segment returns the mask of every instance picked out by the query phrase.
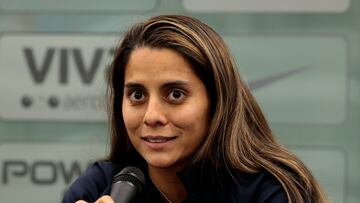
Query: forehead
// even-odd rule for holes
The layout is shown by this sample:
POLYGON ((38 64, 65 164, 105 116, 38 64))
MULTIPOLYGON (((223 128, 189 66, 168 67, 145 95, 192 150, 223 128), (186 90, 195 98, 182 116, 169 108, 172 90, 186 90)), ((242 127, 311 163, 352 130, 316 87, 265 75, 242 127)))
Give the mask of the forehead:
POLYGON ((125 81, 130 79, 135 80, 148 80, 152 79, 157 80, 164 78, 185 79, 194 79, 199 80, 199 79, 194 72, 189 62, 180 54, 173 50, 164 48, 160 49, 144 47, 141 47, 134 50, 131 54, 128 62, 125 68, 125 81))

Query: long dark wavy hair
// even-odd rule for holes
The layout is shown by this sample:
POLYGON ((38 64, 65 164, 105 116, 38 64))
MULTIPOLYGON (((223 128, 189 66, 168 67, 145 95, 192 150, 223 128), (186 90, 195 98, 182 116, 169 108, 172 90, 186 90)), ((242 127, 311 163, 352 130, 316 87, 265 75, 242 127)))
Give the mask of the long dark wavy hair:
POLYGON ((122 104, 124 84, 124 72, 130 56, 135 49, 140 47, 159 48, 165 48, 173 50, 182 55, 191 65, 194 71, 206 86, 211 102, 211 119, 207 137, 194 156, 193 161, 208 160, 215 165, 221 164, 229 168, 238 170, 245 173, 254 173, 265 170, 272 174, 281 184, 287 195, 289 202, 301 203, 310 198, 315 203, 326 203, 326 196, 310 172, 299 159, 276 140, 259 106, 255 100, 248 87, 239 76, 234 60, 228 48, 220 36, 210 27, 196 19, 186 16, 170 15, 157 16, 136 24, 126 33, 116 50, 115 55, 108 77, 109 118, 111 138, 111 149, 108 159, 116 163, 136 152, 128 137, 122 114, 122 104))

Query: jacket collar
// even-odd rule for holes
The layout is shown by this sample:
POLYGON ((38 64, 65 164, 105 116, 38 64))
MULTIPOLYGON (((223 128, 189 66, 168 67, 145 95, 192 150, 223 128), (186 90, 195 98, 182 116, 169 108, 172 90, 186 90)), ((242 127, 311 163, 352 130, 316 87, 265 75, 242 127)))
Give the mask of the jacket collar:
MULTIPOLYGON (((187 191, 189 197, 196 195, 199 192, 206 191, 219 190, 233 186, 236 182, 235 179, 238 174, 230 170, 223 166, 216 167, 210 162, 212 161, 205 160, 194 163, 180 171, 177 174, 183 183, 187 191)), ((125 163, 127 165, 120 166, 121 169, 127 166, 135 166, 144 172, 146 178, 146 182, 145 184, 151 187, 153 184, 148 174, 147 169, 147 163, 138 153, 134 153, 128 156, 125 163)))

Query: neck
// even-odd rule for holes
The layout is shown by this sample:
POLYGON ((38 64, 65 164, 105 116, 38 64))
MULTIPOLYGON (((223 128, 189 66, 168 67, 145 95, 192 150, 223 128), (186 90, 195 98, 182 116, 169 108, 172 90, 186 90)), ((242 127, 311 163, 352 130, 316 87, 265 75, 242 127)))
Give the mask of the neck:
POLYGON ((176 170, 159 168, 148 166, 148 172, 150 177, 152 181, 163 196, 165 196, 164 199, 167 199, 171 201, 171 203, 180 203, 186 198, 187 194, 184 186, 182 182, 176 173, 176 170))

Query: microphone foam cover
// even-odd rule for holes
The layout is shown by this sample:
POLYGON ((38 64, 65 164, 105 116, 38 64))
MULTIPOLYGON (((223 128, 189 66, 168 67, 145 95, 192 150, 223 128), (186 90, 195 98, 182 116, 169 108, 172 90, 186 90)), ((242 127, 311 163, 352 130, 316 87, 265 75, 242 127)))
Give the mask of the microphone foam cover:
POLYGON ((145 177, 142 171, 139 169, 135 167, 130 166, 121 170, 113 179, 113 183, 115 183, 121 181, 129 182, 135 185, 137 189, 137 191, 139 194, 142 190, 145 184, 145 177))

